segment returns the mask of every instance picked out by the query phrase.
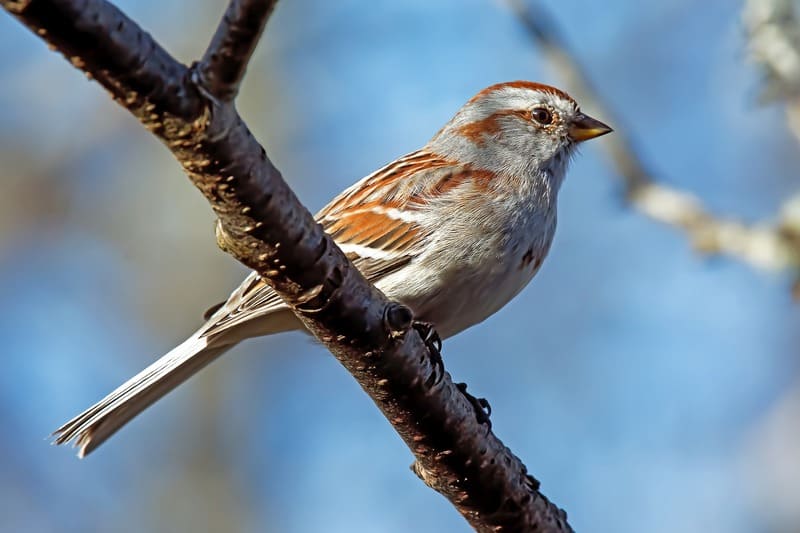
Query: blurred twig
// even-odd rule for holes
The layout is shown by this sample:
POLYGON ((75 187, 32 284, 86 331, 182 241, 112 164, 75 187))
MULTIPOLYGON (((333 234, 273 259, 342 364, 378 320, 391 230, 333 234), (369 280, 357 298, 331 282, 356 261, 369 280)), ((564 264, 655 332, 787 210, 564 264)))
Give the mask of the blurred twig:
MULTIPOLYGON (((696 196, 688 192, 656 182, 655 173, 650 170, 636 150, 628 133, 614 117, 614 113, 591 84, 586 73, 557 31, 557 26, 546 10, 533 0, 503 0, 512 10, 545 57, 563 79, 568 90, 584 105, 614 126, 616 132, 600 145, 609 155, 624 187, 625 197, 635 209, 652 219, 682 229, 696 250, 706 254, 718 254, 735 258, 757 268, 772 271, 790 271, 794 277, 793 290, 796 297, 800 297, 800 194, 788 199, 780 209, 776 221, 747 224, 736 219, 713 215, 696 196)), ((776 75, 790 71, 800 79, 800 54, 787 66, 777 60, 785 58, 782 52, 767 56, 776 62, 776 75)), ((800 127, 799 83, 794 86, 796 119, 800 127)), ((786 3, 792 0, 769 0, 773 3, 786 3)), ((751 4, 760 4, 759 0, 751 0, 751 4)), ((795 27, 794 44, 798 41, 795 27)))
POLYGON ((742 18, 747 31, 750 57, 764 72, 763 89, 763 100, 768 101, 783 100, 786 104, 787 122, 793 134, 800 142, 800 16, 798 16, 798 2, 794 0, 748 0, 745 5, 742 18))

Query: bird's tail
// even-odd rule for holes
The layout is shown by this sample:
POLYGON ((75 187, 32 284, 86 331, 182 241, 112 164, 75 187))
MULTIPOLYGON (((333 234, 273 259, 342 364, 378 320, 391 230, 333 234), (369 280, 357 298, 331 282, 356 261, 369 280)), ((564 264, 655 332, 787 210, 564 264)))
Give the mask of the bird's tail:
POLYGON ((206 338, 195 334, 123 384, 98 402, 57 429, 54 434, 56 444, 63 444, 73 441, 75 446, 79 448, 78 456, 83 457, 92 451, 147 407, 186 380, 234 345, 209 346, 206 338))
POLYGON ((82 458, 100 445, 146 408, 185 381, 243 339, 251 336, 275 333, 297 328, 298 322, 289 310, 272 314, 273 319, 265 328, 263 320, 256 331, 244 331, 248 329, 254 329, 252 324, 230 330, 223 335, 206 336, 207 331, 214 323, 213 319, 205 324, 193 335, 95 404, 60 427, 53 433, 55 445, 72 442, 79 448, 78 456, 82 458))

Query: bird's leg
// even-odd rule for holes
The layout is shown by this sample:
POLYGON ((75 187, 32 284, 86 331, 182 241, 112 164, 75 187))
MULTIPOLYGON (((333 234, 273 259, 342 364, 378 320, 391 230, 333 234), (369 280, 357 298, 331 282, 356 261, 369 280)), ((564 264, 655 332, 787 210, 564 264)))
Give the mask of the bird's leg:
POLYGON ((476 417, 479 424, 487 423, 487 429, 490 430, 492 426, 490 418, 491 412, 491 407, 488 401, 484 398, 477 398, 467 392, 467 383, 457 383, 455 384, 458 389, 472 406, 475 412, 476 417))
POLYGON ((429 351, 433 368, 434 384, 439 382, 444 374, 444 366, 441 354, 442 344, 442 340, 431 323, 414 321, 413 327, 419 334, 429 351))

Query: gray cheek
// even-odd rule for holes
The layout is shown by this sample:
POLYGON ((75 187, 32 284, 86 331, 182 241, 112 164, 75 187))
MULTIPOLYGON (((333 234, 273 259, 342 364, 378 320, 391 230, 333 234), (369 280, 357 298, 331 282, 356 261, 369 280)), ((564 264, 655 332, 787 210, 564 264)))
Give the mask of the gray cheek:
POLYGON ((557 153, 556 151, 555 159, 556 165, 563 168, 565 166, 568 159, 568 156, 565 151, 561 150, 560 149, 557 153))

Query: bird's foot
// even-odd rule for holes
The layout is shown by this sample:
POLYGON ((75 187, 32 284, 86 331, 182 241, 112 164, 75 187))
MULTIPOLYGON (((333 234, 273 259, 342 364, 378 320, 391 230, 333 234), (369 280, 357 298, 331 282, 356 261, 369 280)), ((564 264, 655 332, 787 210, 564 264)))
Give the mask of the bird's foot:
POLYGON ((492 424, 490 419, 491 413, 491 407, 488 401, 484 398, 477 398, 469 393, 467 391, 467 383, 456 383, 455 385, 473 407, 478 423, 487 425, 487 430, 491 431, 492 424))
POLYGON ((413 327, 419 334, 429 351, 430 355, 430 361, 433 368, 433 374, 434 380, 431 385, 438 383, 444 375, 444 366, 441 353, 442 347, 442 342, 441 338, 434 328, 433 324, 425 322, 414 322, 413 327))

